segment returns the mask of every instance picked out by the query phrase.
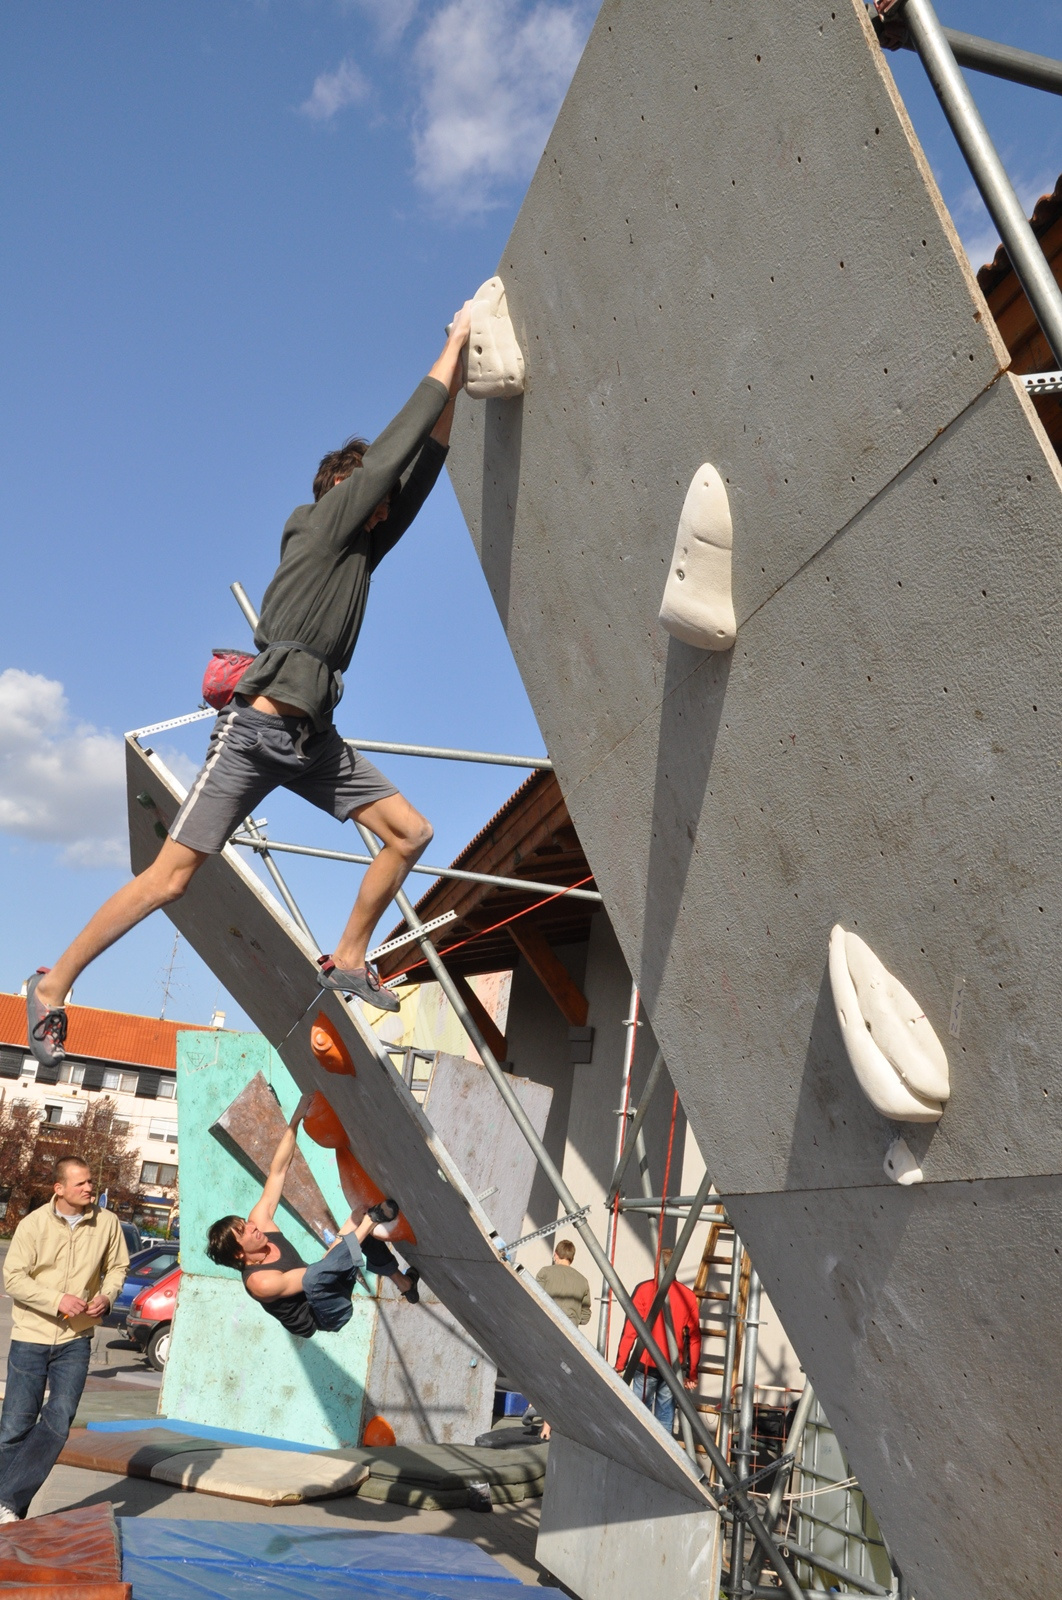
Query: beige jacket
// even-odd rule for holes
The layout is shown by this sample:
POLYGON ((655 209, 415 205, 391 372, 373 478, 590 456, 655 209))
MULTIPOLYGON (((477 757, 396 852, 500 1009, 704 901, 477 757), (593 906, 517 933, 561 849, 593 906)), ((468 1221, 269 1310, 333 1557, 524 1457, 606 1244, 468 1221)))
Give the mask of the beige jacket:
POLYGON ((58 1314, 59 1299, 69 1293, 89 1302, 101 1292, 112 1304, 124 1281, 130 1259, 119 1220, 111 1211, 90 1207, 74 1229, 55 1210, 54 1199, 26 1216, 17 1227, 6 1255, 3 1272, 4 1286, 14 1302, 12 1340, 51 1345, 61 1344, 78 1337, 90 1337, 99 1320, 83 1315, 68 1319, 58 1314))

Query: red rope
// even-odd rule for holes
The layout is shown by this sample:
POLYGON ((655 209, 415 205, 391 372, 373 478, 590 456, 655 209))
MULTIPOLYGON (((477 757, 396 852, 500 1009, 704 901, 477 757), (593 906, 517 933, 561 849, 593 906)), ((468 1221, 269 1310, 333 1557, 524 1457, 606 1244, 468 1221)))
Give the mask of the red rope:
MULTIPOLYGON (((437 952, 440 957, 453 952, 476 939, 505 926, 523 916, 544 906, 591 881, 593 877, 592 873, 556 894, 535 902, 530 906, 488 927, 471 934, 464 939, 437 952)), ((428 965, 425 957, 406 968, 405 976, 421 966, 428 965)))
POLYGON ((668 1144, 657 1234, 657 1246, 654 1273, 655 1284, 659 1285, 662 1241, 666 1207, 668 1194, 679 1097, 675 1090, 672 1106, 668 1144))

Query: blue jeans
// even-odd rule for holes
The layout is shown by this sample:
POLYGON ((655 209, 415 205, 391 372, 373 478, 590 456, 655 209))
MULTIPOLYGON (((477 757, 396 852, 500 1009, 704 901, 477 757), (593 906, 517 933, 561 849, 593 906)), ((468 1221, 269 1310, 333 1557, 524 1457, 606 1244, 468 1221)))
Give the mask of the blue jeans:
POLYGON ((48 1345, 12 1340, 8 1354, 6 1388, 0 1420, 0 1504, 24 1517, 33 1498, 47 1478, 65 1444, 80 1400, 88 1370, 92 1337, 78 1337, 61 1344, 48 1345))
POLYGON ((358 1271, 366 1266, 377 1275, 392 1276, 398 1269, 398 1262, 386 1244, 369 1236, 364 1242, 364 1254, 355 1236, 348 1232, 324 1257, 309 1266, 304 1274, 303 1289, 321 1331, 339 1331, 352 1317, 352 1299, 358 1271))
POLYGON ((639 1367, 632 1381, 632 1391, 651 1411, 669 1434, 673 1432, 675 1409, 674 1397, 671 1390, 657 1371, 639 1367))

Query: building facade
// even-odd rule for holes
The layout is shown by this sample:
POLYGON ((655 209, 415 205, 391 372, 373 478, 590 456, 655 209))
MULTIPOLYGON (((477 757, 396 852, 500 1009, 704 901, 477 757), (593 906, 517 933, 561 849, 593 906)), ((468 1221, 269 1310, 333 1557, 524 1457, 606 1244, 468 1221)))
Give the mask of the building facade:
POLYGON ((41 1123, 50 1128, 70 1128, 72 1144, 86 1106, 106 1098, 113 1102, 115 1131, 124 1134, 138 1154, 138 1213, 145 1223, 165 1224, 177 1202, 179 1190, 179 1153, 177 1112, 176 1039, 181 1030, 201 1026, 74 1005, 68 1005, 67 1059, 53 1069, 40 1066, 25 1045, 26 1016, 24 995, 0 994, 0 1098, 25 1100, 37 1109, 41 1123))

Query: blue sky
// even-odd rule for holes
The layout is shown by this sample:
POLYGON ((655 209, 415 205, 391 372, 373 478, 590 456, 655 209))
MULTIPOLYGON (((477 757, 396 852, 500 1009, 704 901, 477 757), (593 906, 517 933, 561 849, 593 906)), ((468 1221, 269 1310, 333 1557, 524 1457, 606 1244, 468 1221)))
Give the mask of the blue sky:
MULTIPOLYGON (((273 570, 282 522, 307 491, 319 455, 356 430, 372 435, 391 417, 436 354, 450 313, 494 269, 596 9, 590 0, 184 0, 177 6, 44 0, 0 9, 0 320, 0 504, 9 599, 0 662, 0 989, 15 989, 31 968, 51 960, 125 872, 120 732, 195 708, 210 647, 248 642, 227 584, 238 577, 257 601, 273 570)), ((543 745, 447 483, 379 573, 339 720, 343 733, 539 753, 543 745)), ((979 102, 1023 199, 1033 200, 1062 171, 1062 101, 971 74, 979 102)), ((518 774, 416 761, 386 761, 386 769, 437 826, 429 859, 448 860, 509 793, 518 774)), ((975 262, 989 258, 996 239, 914 56, 889 58, 932 164, 975 262)), ((158 915, 83 976, 76 1000, 157 1014, 174 935, 158 915)), ((944 22, 1062 57, 1062 7, 950 0, 939 7, 944 22)), ((285 867, 315 931, 330 945, 356 892, 357 869, 300 862, 285 867)), ((216 1002, 244 1019, 182 942, 166 1014, 205 1021, 216 1002)), ((262 807, 274 836, 344 847, 341 831, 280 795, 262 807)), ((207 737, 205 725, 159 741, 183 773, 194 769, 207 737)))

